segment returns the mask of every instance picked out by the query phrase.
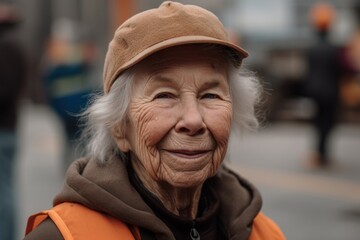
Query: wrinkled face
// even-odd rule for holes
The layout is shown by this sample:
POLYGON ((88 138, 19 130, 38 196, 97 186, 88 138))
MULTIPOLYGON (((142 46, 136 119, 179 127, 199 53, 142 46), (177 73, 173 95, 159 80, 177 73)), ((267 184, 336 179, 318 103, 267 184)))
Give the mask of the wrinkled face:
POLYGON ((213 51, 205 50, 198 46, 191 45, 171 48, 151 56, 140 64, 135 75, 131 102, 129 107, 126 131, 123 135, 117 138, 118 145, 123 152, 131 151, 132 161, 135 169, 142 169, 154 181, 167 183, 175 187, 192 187, 201 185, 205 180, 215 174, 224 158, 226 152, 230 131, 232 115, 232 106, 227 79, 227 66, 223 58, 213 51))

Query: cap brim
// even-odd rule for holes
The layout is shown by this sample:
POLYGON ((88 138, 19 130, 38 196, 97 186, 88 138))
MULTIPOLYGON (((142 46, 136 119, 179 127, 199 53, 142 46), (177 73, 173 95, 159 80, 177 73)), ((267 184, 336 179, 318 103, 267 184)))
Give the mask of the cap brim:
POLYGON ((181 36, 183 37, 178 37, 163 41, 156 44, 152 46, 147 48, 143 51, 138 54, 125 64, 120 67, 114 74, 111 79, 111 86, 114 81, 116 77, 123 71, 128 68, 129 68, 142 60, 147 57, 154 53, 164 49, 176 46, 190 44, 199 44, 204 43, 221 45, 229 48, 243 58, 247 58, 248 54, 245 50, 238 46, 234 44, 214 38, 203 36, 181 36))

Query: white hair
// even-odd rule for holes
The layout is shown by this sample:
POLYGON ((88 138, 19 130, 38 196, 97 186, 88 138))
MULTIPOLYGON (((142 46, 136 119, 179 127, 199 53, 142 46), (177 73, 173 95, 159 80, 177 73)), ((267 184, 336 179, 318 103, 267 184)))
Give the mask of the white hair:
MULTIPOLYGON (((132 68, 127 70, 118 77, 112 86, 108 94, 96 96, 93 102, 87 110, 82 114, 83 120, 85 124, 81 139, 84 146, 85 155, 98 159, 99 163, 105 164, 107 160, 116 155, 125 156, 119 149, 112 135, 111 129, 116 126, 120 126, 124 131, 126 120, 127 112, 131 97, 131 90, 135 69, 132 68)), ((259 124, 255 111, 256 107, 259 102, 261 89, 259 82, 255 74, 247 70, 243 67, 234 67, 233 64, 229 64, 229 85, 233 108, 232 132, 240 134, 245 130, 255 130, 259 124)))
POLYGON ((80 140, 81 149, 86 156, 94 157, 101 163, 105 163, 107 159, 119 154, 123 154, 118 148, 116 143, 112 135, 111 130, 115 127, 120 127, 123 131, 125 128, 127 110, 130 103, 132 82, 133 78, 133 71, 128 70, 121 74, 113 85, 109 93, 104 95, 100 94, 93 97, 92 103, 81 115, 84 125, 80 140))
POLYGON ((232 102, 233 109, 232 130, 235 133, 239 135, 245 131, 252 131, 256 130, 259 126, 259 121, 257 117, 257 107, 260 102, 261 98, 262 88, 258 78, 256 77, 255 73, 243 67, 238 68, 234 67, 230 67, 229 74, 229 85, 232 102))

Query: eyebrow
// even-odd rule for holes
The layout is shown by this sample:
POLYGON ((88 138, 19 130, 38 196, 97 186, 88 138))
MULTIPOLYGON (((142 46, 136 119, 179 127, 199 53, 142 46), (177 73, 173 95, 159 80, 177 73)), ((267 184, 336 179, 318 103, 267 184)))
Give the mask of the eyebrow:
POLYGON ((150 89, 157 86, 167 85, 175 83, 175 80, 171 78, 164 76, 160 75, 156 75, 148 79, 146 83, 144 88, 146 89, 150 88, 150 89))
POLYGON ((218 87, 220 84, 220 80, 216 79, 211 79, 213 80, 207 81, 203 84, 203 88, 207 89, 212 88, 218 87))

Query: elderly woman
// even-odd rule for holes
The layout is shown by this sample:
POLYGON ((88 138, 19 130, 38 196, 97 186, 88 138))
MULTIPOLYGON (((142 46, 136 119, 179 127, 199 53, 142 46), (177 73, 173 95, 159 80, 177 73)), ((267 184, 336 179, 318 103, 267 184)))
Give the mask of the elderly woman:
POLYGON ((143 12, 130 18, 118 28, 109 46, 104 69, 104 95, 98 97, 85 114, 88 124, 84 134, 88 142, 88 156, 73 163, 68 170, 64 187, 54 201, 54 208, 34 215, 29 219, 26 240, 39 239, 159 239, 163 240, 180 239, 246 239, 257 240, 285 239, 279 228, 269 219, 260 212, 261 198, 257 190, 248 182, 222 164, 226 154, 231 129, 253 128, 258 124, 253 112, 257 97, 257 84, 255 79, 240 73, 240 64, 247 55, 246 51, 230 42, 223 26, 215 15, 199 7, 171 2, 164 2, 159 8, 143 12))

